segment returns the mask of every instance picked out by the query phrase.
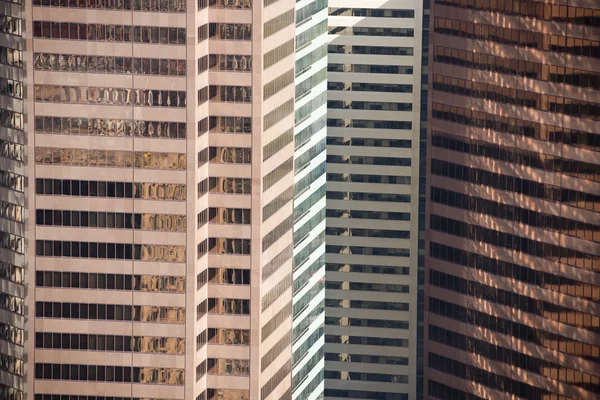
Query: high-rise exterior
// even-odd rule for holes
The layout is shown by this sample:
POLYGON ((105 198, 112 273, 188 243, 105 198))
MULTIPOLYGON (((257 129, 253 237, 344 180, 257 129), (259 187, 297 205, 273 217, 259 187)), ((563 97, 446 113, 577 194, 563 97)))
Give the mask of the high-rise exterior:
POLYGON ((422 2, 401 0, 361 2, 342 0, 329 0, 329 35, 327 165, 326 277, 325 398, 330 400, 351 398, 390 400, 416 398, 417 379, 418 259, 419 158, 420 127, 422 2))
POLYGON ((325 312, 325 233, 326 177, 327 75, 327 34, 328 0, 301 0, 296 3, 295 100, 294 203, 293 307, 292 354, 292 399, 297 400, 314 400, 324 398, 324 334, 325 312))
POLYGON ((263 1, 241 0, 23 0, 1 1, 0 136, 2 143, 2 238, 0 282, 2 286, 0 398, 14 400, 132 399, 241 400, 291 399, 292 279, 293 241, 294 131, 295 2, 289 0, 263 1))
POLYGON ((427 383, 424 387, 430 399, 591 399, 600 396, 600 6, 599 1, 473 1, 439 0, 432 6, 429 82, 430 118, 428 144, 428 194, 426 260, 427 383))

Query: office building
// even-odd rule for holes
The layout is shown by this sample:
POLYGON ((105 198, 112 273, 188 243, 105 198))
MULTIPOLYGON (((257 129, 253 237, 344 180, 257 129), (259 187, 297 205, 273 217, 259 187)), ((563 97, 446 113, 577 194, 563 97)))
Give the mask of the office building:
POLYGON ((423 5, 419 2, 400 0, 366 2, 331 0, 329 4, 329 35, 327 165, 325 380, 325 398, 333 400, 353 398, 391 400, 417 398, 417 366, 419 203, 419 187, 421 67, 423 5))
POLYGON ((244 400, 291 399, 292 267, 294 254, 292 189, 294 185, 294 81, 295 1, 208 0, 17 0, 2 1, 0 47, 2 171, 2 248, 0 252, 2 284, 0 398, 14 400, 151 399, 244 400))
POLYGON ((324 333, 325 311, 325 252, 326 162, 327 92, 327 65, 328 15, 327 0, 301 0, 296 3, 295 95, 294 162, 294 199, 293 313, 292 348, 292 399, 297 400, 309 400, 322 399, 324 392, 324 333))
POLYGON ((428 153, 429 158, 426 263, 427 270, 426 305, 426 393, 430 399, 591 399, 600 396, 600 7, 598 1, 472 1, 438 0, 432 7, 430 62, 430 115, 428 153))

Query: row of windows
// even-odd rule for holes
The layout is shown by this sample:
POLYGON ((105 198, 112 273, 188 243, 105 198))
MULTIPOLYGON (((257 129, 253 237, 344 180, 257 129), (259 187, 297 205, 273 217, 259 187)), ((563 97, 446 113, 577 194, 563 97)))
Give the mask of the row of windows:
POLYGON ((269 218, 276 212, 292 200, 294 196, 293 188, 291 185, 290 187, 277 196, 277 197, 263 207, 263 222, 269 218))
POLYGON ((294 229, 293 236, 294 246, 297 246, 313 233, 316 227, 325 221, 325 214, 326 216, 325 208, 321 208, 318 212, 307 221, 299 228, 294 229))
POLYGON ((314 88, 322 82, 325 82, 327 78, 327 67, 323 67, 322 69, 318 71, 313 74, 308 78, 303 81, 296 84, 295 89, 295 97, 296 101, 300 100, 304 96, 309 94, 314 88))
POLYGON ((307 310, 311 302, 320 295, 324 297, 324 287, 325 289, 324 279, 322 278, 316 282, 311 286, 309 290, 305 291, 301 298, 297 299, 297 295, 294 291, 295 297, 295 302, 293 305, 293 311, 292 313, 293 319, 298 319, 299 316, 307 310))
MULTIPOLYGON (((19 346, 24 346, 25 342, 25 337, 23 329, 18 328, 9 324, 0 323, 0 340, 4 340, 19 346)), ((4 399, 6 397, 0 397, 0 398, 4 399)))
POLYGON ((24 87, 23 82, 16 80, 8 79, 0 76, 0 95, 3 95, 19 99, 23 99, 23 95, 24 87))
POLYGON ((331 16, 345 16, 366 17, 389 18, 415 18, 414 10, 404 9, 369 8, 340 8, 330 7, 329 12, 331 16))
POLYGON ((249 390, 225 389, 211 389, 209 388, 196 397, 196 400, 213 400, 228 399, 232 399, 249 400, 249 390))
POLYGON ((54 380, 63 380, 105 382, 133 383, 167 385, 184 385, 185 370, 176 368, 133 367, 93 365, 61 364, 35 363, 35 379, 54 380))
POLYGON ((22 68, 24 59, 23 57, 23 53, 21 50, 9 48, 8 47, 0 46, 0 64, 4 64, 15 67, 22 68))
POLYGON ((13 129, 20 130, 24 130, 24 118, 23 114, 12 110, 0 109, 0 126, 13 129))
POLYGON ((62 22, 40 21, 33 21, 33 37, 47 39, 78 40, 84 40, 93 41, 146 43, 159 44, 182 45, 186 44, 186 28, 181 28, 141 26, 92 24, 62 22))
POLYGON ((263 28, 263 38, 265 39, 270 36, 290 25, 294 23, 295 19, 294 13, 295 15, 294 9, 291 9, 271 19, 265 22, 263 28))
POLYGON ((430 223, 431 229, 437 231, 479 242, 487 243, 492 245, 509 249, 536 257, 540 257, 549 261, 578 267, 593 270, 600 270, 600 256, 596 254, 590 254, 551 244, 527 238, 512 234, 494 230, 453 219, 431 214, 430 223))
POLYGON ((70 288, 85 289, 120 290, 169 293, 185 293, 185 277, 175 276, 151 275, 136 275, 114 274, 77 272, 45 271, 41 271, 37 270, 35 274, 36 282, 36 287, 70 288))
POLYGON ((207 358, 207 374, 228 375, 246 376, 250 375, 250 360, 228 359, 223 359, 207 358))
POLYGON ((535 211, 490 200, 470 196, 465 194, 442 189, 435 187, 431 187, 431 200, 436 203, 444 204, 449 206, 493 216, 511 221, 545 229, 552 230, 567 235, 596 242, 600 242, 600 225, 595 225, 550 214, 535 211))
POLYGON ((451 400, 449 399, 458 400, 486 400, 483 398, 470 393, 465 392, 443 384, 436 382, 432 380, 428 380, 428 395, 437 399, 446 400, 444 399, 451 400))
POLYGON ((371 165, 402 166, 410 167, 412 163, 412 158, 386 157, 360 156, 356 155, 327 155, 327 163, 348 164, 371 165))
POLYGON ((215 163, 230 163, 247 164, 251 163, 252 148, 232 147, 217 147, 211 146, 208 150, 208 161, 215 163))
POLYGON ((374 247, 360 246, 338 245, 326 245, 326 253, 347 255, 350 254, 356 254, 368 256, 377 256, 400 257, 410 257, 410 250, 403 248, 389 248, 374 247))
MULTIPOLYGON (((433 353, 429 353, 428 364, 429 368, 443 372, 457 377, 464 380, 469 380, 496 390, 513 394, 518 397, 523 398, 551 398, 551 396, 556 394, 541 388, 530 385, 522 381, 509 378, 466 364, 433 353)), ((570 398, 561 395, 558 400, 565 400, 570 398)))
POLYGON ((292 310, 292 303, 291 301, 287 304, 270 319, 266 324, 262 326, 261 331, 261 342, 265 342, 266 339, 280 326, 290 317, 292 310))
POLYGON ((115 119, 82 118, 68 117, 36 116, 35 121, 35 133, 42 133, 64 135, 103 136, 116 137, 134 137, 155 138, 186 138, 186 124, 175 122, 151 121, 115 119))
POLYGON ((304 217, 314 205, 321 201, 326 195, 326 185, 325 183, 314 191, 301 203, 294 205, 294 212, 293 216, 295 221, 297 221, 304 217))
POLYGON ((412 111, 413 107, 412 103, 379 102, 375 101, 371 101, 367 102, 363 101, 343 100, 332 100, 327 102, 328 108, 333 109, 346 109, 369 110, 394 111, 412 111))
POLYGON ((250 285, 250 270, 244 269, 230 268, 220 267, 214 268, 210 267, 208 275, 208 282, 211 284, 220 284, 243 285, 250 285))
POLYGON ((409 329, 409 322, 407 321, 392 320, 386 319, 373 319, 359 318, 337 317, 325 317, 325 324, 327 325, 353 327, 387 328, 385 329, 400 329, 405 330, 409 329))
POLYGON ((35 332, 35 347, 41 349, 81 350, 92 351, 140 352, 145 353, 174 354, 184 354, 185 350, 185 338, 166 337, 130 336, 108 335, 35 332))
POLYGON ((248 9, 252 8, 252 0, 198 0, 198 10, 203 9, 207 7, 218 9, 248 9))
POLYGON ((433 131, 431 141, 432 146, 494 159, 502 161, 569 175, 577 178, 600 182, 600 165, 567 159, 538 152, 531 151, 516 147, 501 145, 480 140, 453 135, 441 132, 433 131))
POLYGON ((596 72, 567 68, 518 59, 513 59, 482 53, 443 47, 439 46, 434 46, 434 61, 442 63, 461 66, 473 69, 485 70, 500 73, 532 78, 540 80, 567 84, 598 89, 600 89, 600 74, 596 72))
POLYGON ((36 195, 72 196, 95 197, 122 198, 133 198, 151 200, 167 200, 186 201, 186 185, 180 184, 144 183, 120 182, 90 181, 85 180, 51 179, 36 178, 36 195))
POLYGON ((350 282, 346 281, 336 281, 328 280, 326 287, 328 289, 339 290, 364 291, 398 293, 409 293, 409 285, 394 284, 378 283, 350 282))
POLYGON ((587 313, 578 311, 565 307, 557 305, 533 298, 461 278, 434 270, 429 271, 429 283, 432 285, 493 303, 500 304, 507 307, 511 307, 529 313, 541 316, 552 321, 570 325, 596 332, 600 331, 600 317, 587 313))
POLYGON ((186 169, 186 153, 174 153, 140 152, 111 150, 89 149, 55 148, 35 147, 35 163, 47 165, 61 165, 103 167, 132 168, 149 169, 182 170, 186 169))
POLYGON ((325 342, 328 343, 345 344, 368 345, 379 346, 402 347, 408 347, 408 339, 388 338, 357 336, 325 335, 325 342))
POLYGON ((24 315, 25 302, 23 298, 19 297, 6 293, 0 293, 0 309, 8 311, 17 314, 24 315))
POLYGON ((22 20, 23 19, 7 15, 0 15, 0 32, 13 35, 22 36, 22 20))
POLYGON ((84 242, 68 241, 36 240, 36 255, 46 257, 63 257, 82 258, 134 260, 149 261, 178 262, 184 262, 186 253, 185 246, 167 245, 163 245, 112 243, 84 242))
POLYGON ((327 173, 327 181, 336 182, 372 183, 389 184, 409 185, 411 182, 411 176, 398 176, 382 175, 360 174, 336 173, 327 173))
MULTIPOLYGON (((217 54, 210 54, 208 58, 208 63, 207 68, 214 70, 226 71, 243 72, 252 72, 252 55, 239 55, 217 54)), ((201 71, 200 67, 198 71, 201 71)))
MULTIPOLYGON (((265 400, 274 389, 285 379, 290 375, 292 368, 290 359, 268 380, 266 384, 261 387, 261 400, 265 400)), ((292 396, 286 395, 291 391, 289 390, 279 399, 284 400, 290 400, 292 396)))
POLYGON ((325 151, 327 147, 326 142, 326 138, 323 138, 307 150, 303 152, 300 156, 295 159, 294 164, 294 169, 296 174, 311 164, 312 160, 325 151))
POLYGON ((291 344, 291 332, 288 332, 271 348, 269 350, 261 359, 261 372, 264 372, 267 367, 278 357, 283 354, 285 349, 291 344))
POLYGON ((137 58, 94 55, 40 53, 34 53, 34 69, 39 70, 70 72, 98 73, 119 74, 129 74, 175 76, 186 76, 186 60, 155 58, 137 58))
POLYGON ((295 122, 297 126, 303 119, 308 119, 312 112, 316 111, 320 107, 326 104, 327 100, 327 94, 325 90, 318 95, 303 105, 298 108, 295 113, 295 122))
MULTIPOLYGON (((315 250, 321 246, 325 243, 325 236, 324 231, 320 231, 318 235, 299 251, 293 258, 293 262, 292 264, 295 271, 301 268, 302 266, 309 258, 315 250)), ((316 259, 315 262, 319 262, 316 259)))
POLYGON ((597 363, 600 362, 600 347, 595 345, 585 343, 567 338, 541 329, 527 324, 523 324, 491 315, 431 297, 429 299, 429 310, 431 313, 459 321, 470 325, 477 326, 506 335, 512 336, 517 339, 532 343, 539 346, 571 355, 584 358, 597 363))
POLYGON ((596 26, 600 26, 600 9, 594 9, 563 5, 543 3, 544 2, 525 0, 506 0, 502 1, 492 0, 436 0, 436 3, 449 5, 458 7, 489 11, 494 11, 506 14, 541 19, 548 21, 564 22, 569 23, 596 26))
POLYGON ((208 192, 212 193, 231 194, 251 194, 251 179, 243 178, 212 177, 210 177, 198 184, 199 197, 203 194, 208 192))
POLYGON ((311 17, 320 11, 326 9, 328 1, 324 0, 316 0, 308 5, 301 8, 296 11, 296 23, 297 25, 311 17))
POLYGON ((340 64, 330 63, 328 66, 328 72, 339 72, 358 73, 381 74, 402 74, 413 75, 413 66, 383 65, 361 64, 340 64))
POLYGON ((478 98, 545 111, 561 113, 577 117, 583 118, 600 119, 600 103, 594 103, 580 100, 557 96, 552 96, 509 87, 504 87, 478 82, 449 77, 435 74, 433 77, 433 89, 462 96, 466 96, 478 98))
POLYGON ((24 248, 25 244, 24 241, 24 237, 23 237, 5 232, 0 232, 0 248, 8 249, 9 250, 20 254, 24 254, 24 248))
POLYGON ((338 379, 368 382, 374 382, 401 383, 408 384, 408 375, 398 375, 375 373, 354 372, 350 371, 332 371, 326 370, 324 375, 325 379, 338 379))
POLYGON ((267 279, 289 260, 291 259, 293 252, 293 245, 291 244, 284 249, 264 265, 262 269, 262 280, 263 282, 267 279))
POLYGON ((262 251, 265 251, 276 242, 283 237, 288 232, 292 229, 294 224, 294 219, 292 214, 276 226, 263 237, 262 242, 262 251))
MULTIPOLYGON (((373 92, 400 93, 413 93, 413 84, 400 84, 370 83, 348 82, 333 82, 329 81, 327 89, 329 90, 340 91, 373 92)), ((355 66, 357 64, 350 64, 355 66)), ((334 71, 334 68, 330 69, 334 71)))
POLYGON ((38 301, 35 306, 36 318, 52 318, 71 319, 94 320, 133 321, 140 322, 163 323, 173 323, 180 324, 185 322, 185 309, 180 307, 141 306, 133 305, 100 304, 47 302, 38 301))
POLYGON ((19 205, 0 200, 0 218, 3 218, 22 223, 24 222, 25 211, 24 207, 19 205))
POLYGON ((263 117, 263 125, 264 125, 263 129, 265 131, 280 121, 285 117, 291 114, 294 110, 294 97, 274 109, 268 113, 263 117))
POLYGON ((205 210, 198 214, 198 225, 201 226, 208 222, 218 224, 242 224, 246 225, 251 223, 251 209, 233 208, 225 208, 221 207, 215 208, 212 207, 205 210))
POLYGON ((186 107, 186 91, 142 89, 133 89, 98 87, 68 86, 42 85, 34 85, 34 101, 43 102, 70 104, 83 104, 128 106, 169 107, 186 107))
POLYGON ((347 192, 327 191, 327 199, 334 200, 364 201, 381 202, 394 202, 409 203, 412 196, 403 194, 377 193, 353 192, 347 192))
POLYGON ((23 360, 13 356, 7 355, 9 354, 0 353, 0 371, 5 371, 9 373, 23 377, 24 375, 24 366, 25 362, 23 360))
POLYGON ((284 58, 290 55, 294 52, 295 46, 295 40, 291 39, 283 44, 265 53, 263 57, 263 62, 265 70, 278 62, 284 58))
POLYGON ((442 34, 478 40, 484 40, 511 46, 523 46, 545 51, 551 51, 556 52, 596 58, 600 58, 600 41, 592 41, 578 38, 562 36, 550 35, 530 30, 521 30, 492 25, 440 18, 435 18, 435 32, 442 34))
POLYGON ((24 268, 20 267, 4 262, 0 262, 0 279, 5 279, 17 283, 22 284, 25 282, 24 277, 24 268))
POLYGON ((271 97, 280 91, 294 82, 294 69, 292 69, 286 72, 285 72, 264 85, 263 90, 263 99, 265 100, 271 97))
POLYGON ((431 170, 433 174, 471 183, 491 187, 496 189, 519 193, 524 195, 562 203, 569 206, 585 209, 592 211, 600 211, 600 197, 592 194, 558 187, 551 185, 495 173, 485 170, 468 167, 435 159, 432 159, 431 170))
POLYGON ((328 227, 326 230, 326 235, 349 237, 365 237, 380 238, 403 239, 410 239, 410 231, 402 230, 389 230, 375 229, 349 228, 328 227))
POLYGON ((294 170, 294 161, 293 157, 290 157, 270 172, 263 177, 263 186, 262 190, 264 192, 270 188, 287 175, 294 170))
POLYGON ((340 26, 332 27, 330 25, 329 32, 330 35, 342 35, 365 36, 401 37, 414 37, 414 28, 393 28, 371 27, 340 26))
POLYGON ((151 11, 166 12, 186 12, 186 2, 182 0, 105 0, 33 0, 33 5, 38 6, 70 8, 87 8, 113 10, 151 11))
POLYGON ((385 301, 375 301, 355 300, 339 299, 327 298, 325 302, 326 307, 342 308, 363 309, 385 310, 392 311, 409 311, 409 303, 385 301))
POLYGON ((209 128, 211 132, 222 133, 252 133, 252 121, 251 117, 238 117, 216 116, 210 116, 209 119, 209 128))
POLYGON ((344 398, 366 400, 364 399, 375 400, 409 400, 409 395, 404 393, 399 393, 379 392, 356 390, 334 389, 325 389, 324 392, 325 396, 335 398, 344 398))
POLYGON ((510 366, 529 371, 546 377, 550 379, 556 380, 579 386, 589 391, 598 393, 600 390, 600 380, 597 376, 553 363, 504 347, 473 338, 442 328, 432 325, 428 326, 429 340, 431 340, 453 348, 472 353, 490 360, 505 363, 510 366))
POLYGON ((316 48, 312 51, 296 61, 295 64, 296 78, 307 72, 311 69, 313 64, 322 59, 326 57, 328 53, 326 45, 321 45, 316 48))
POLYGON ((326 126, 334 128, 349 128, 372 129, 380 129, 403 130, 412 130, 412 121, 395 121, 375 120, 353 119, 338 119, 328 118, 326 126))
POLYGON ((198 259, 206 253, 219 254, 251 255, 251 243, 250 239, 224 238, 209 238, 198 244, 198 259))
POLYGON ((269 158, 294 141, 294 131, 292 127, 281 134, 263 147, 263 161, 265 161, 269 158))
POLYGON ((596 301, 600 301, 600 286, 532 269, 509 262, 504 261, 469 252, 445 245, 433 242, 430 242, 430 256, 437 259, 483 271, 492 274, 509 278, 557 292, 580 298, 596 301))
POLYGON ((324 20, 306 30, 296 35, 296 51, 311 42, 319 36, 327 33, 327 26, 328 28, 327 20, 324 20))
POLYGON ((438 103, 433 103, 432 108, 432 118, 456 123, 471 126, 519 135, 545 141, 560 143, 592 150, 600 150, 600 135, 593 133, 572 130, 554 126, 513 118, 499 116, 494 114, 447 105, 443 105, 438 103))
POLYGON ((309 328, 312 323, 323 315, 325 309, 322 302, 318 302, 320 303, 315 307, 308 313, 304 315, 303 319, 299 320, 301 321, 293 327, 292 332, 293 343, 296 343, 305 333, 309 332, 309 328))
POLYGON ((347 210, 327 209, 327 218, 343 218, 362 219, 366 219, 404 221, 410 221, 410 213, 397 212, 375 211, 347 210))
POLYGON ((328 45, 328 54, 351 54, 374 55, 408 56, 414 55, 414 47, 402 47, 380 46, 368 46, 334 45, 328 45))
POLYGON ((220 40, 252 40, 252 24, 219 23, 209 23, 209 28, 208 37, 220 40))
POLYGON ((250 330, 244 330, 228 328, 209 328, 208 331, 204 331, 203 334, 207 336, 207 343, 215 345, 243 345, 245 346, 250 344, 250 330))

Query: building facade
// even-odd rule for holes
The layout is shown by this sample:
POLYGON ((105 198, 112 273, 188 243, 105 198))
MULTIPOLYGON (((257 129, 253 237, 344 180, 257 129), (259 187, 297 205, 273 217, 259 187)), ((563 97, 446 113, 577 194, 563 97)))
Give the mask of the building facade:
POLYGON ((420 2, 400 0, 363 2, 349 0, 331 0, 329 4, 329 37, 327 163, 326 280, 325 399, 414 399, 417 395, 417 368, 419 195, 421 65, 423 8, 420 2))
POLYGON ((327 98, 327 78, 328 0, 301 0, 296 3, 295 97, 295 117, 294 140, 295 144, 294 179, 294 235, 293 282, 292 384, 294 400, 309 400, 322 399, 324 392, 324 334, 325 312, 325 262, 326 160, 327 98))
POLYGON ((249 0, 136 0, 1 1, 0 136, 2 143, 2 276, 0 398, 13 400, 118 399, 189 399, 206 400, 291 399, 292 276, 294 208, 289 198, 294 184, 295 66, 295 2, 287 0, 256 2, 249 0))
POLYGON ((600 45, 600 7, 597 1, 473 1, 438 0, 432 6, 430 60, 430 118, 428 142, 428 194, 426 260, 426 314, 427 330, 426 357, 427 395, 434 399, 591 399, 600 396, 600 45))

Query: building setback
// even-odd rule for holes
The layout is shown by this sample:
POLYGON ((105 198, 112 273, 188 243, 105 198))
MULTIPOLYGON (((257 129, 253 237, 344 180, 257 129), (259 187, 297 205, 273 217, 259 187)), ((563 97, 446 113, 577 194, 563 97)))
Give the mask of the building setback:
POLYGON ((277 139, 294 129, 294 84, 274 78, 284 71, 294 71, 295 9, 294 1, 254 2, 250 0, 151 1, 107 0, 1 1, 0 70, 0 136, 2 152, 0 283, 2 288, 0 398, 14 400, 132 399, 243 400, 291 399, 291 368, 293 219, 293 202, 274 200, 292 196, 294 181, 294 143, 277 139))
POLYGON ((362 2, 345 0, 331 0, 329 6, 329 46, 328 89, 326 262, 325 399, 414 399, 417 395, 417 346, 419 166, 422 23, 422 3, 402 0, 362 2))
POLYGON ((426 394, 432 399, 591 399, 600 396, 600 200, 600 9, 598 1, 474 1, 439 0, 432 4, 430 63, 430 120, 428 138, 426 293, 426 394))

